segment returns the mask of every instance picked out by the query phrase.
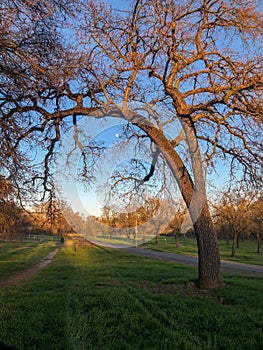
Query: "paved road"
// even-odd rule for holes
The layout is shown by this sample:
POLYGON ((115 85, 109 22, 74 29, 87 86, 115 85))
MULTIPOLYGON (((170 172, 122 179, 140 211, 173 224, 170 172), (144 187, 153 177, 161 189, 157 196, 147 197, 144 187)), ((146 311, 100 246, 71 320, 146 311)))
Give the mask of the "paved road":
MULTIPOLYGON (((128 248, 121 249, 129 253, 134 254, 146 256, 156 259, 174 262, 180 264, 186 265, 193 266, 197 267, 198 263, 197 257, 188 256, 179 254, 162 252, 141 248, 132 247, 128 248)), ((242 275, 248 275, 260 277, 263 277, 263 266, 253 265, 234 262, 226 261, 222 261, 221 264, 223 273, 242 275)))

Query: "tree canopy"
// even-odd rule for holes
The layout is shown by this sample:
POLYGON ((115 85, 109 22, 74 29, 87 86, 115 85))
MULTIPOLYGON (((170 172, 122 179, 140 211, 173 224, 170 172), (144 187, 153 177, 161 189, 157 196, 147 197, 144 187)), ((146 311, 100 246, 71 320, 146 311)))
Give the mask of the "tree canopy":
MULTIPOLYGON (((120 115, 116 111, 121 110, 122 116, 144 132, 167 162, 178 184, 192 220, 197 236, 199 251, 199 286, 210 288, 222 285, 218 248, 206 198, 204 166, 214 167, 218 157, 228 160, 230 175, 242 179, 254 187, 261 185, 262 165, 262 121, 263 117, 262 84, 262 13, 259 2, 246 0, 199 0, 177 1, 140 0, 132 1, 122 10, 116 10, 109 4, 96 1, 14 1, 4 0, 1 5, 1 35, 0 39, 1 55, 0 102, 1 110, 0 127, 2 146, 0 162, 2 174, 15 179, 26 168, 27 180, 19 182, 21 186, 26 183, 36 184, 43 187, 44 192, 51 196, 54 189, 52 164, 57 147, 70 126, 74 125, 74 141, 85 160, 86 153, 94 152, 94 147, 84 148, 78 137, 77 116, 91 116, 120 115), (138 111, 129 117, 125 112, 133 100, 151 107, 143 119, 138 118, 138 111), (154 113, 156 107, 163 107, 163 113, 154 113), (183 144, 188 152, 187 157, 179 146, 183 144), (180 121, 181 133, 175 126, 176 121, 180 121)), ((149 181, 153 173, 152 167, 143 179, 149 181)), ((84 166, 84 175, 89 177, 92 169, 84 166)), ((153 156, 152 165, 157 160, 153 156)))

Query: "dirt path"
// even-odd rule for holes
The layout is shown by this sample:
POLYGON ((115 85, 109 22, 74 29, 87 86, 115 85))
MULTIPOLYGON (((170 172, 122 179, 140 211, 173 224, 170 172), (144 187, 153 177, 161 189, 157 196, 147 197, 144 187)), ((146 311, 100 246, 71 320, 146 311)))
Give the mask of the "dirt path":
POLYGON ((35 274, 41 269, 49 265, 60 249, 61 248, 56 248, 54 251, 49 253, 48 255, 41 259, 39 263, 30 268, 26 270, 21 271, 7 278, 6 280, 0 281, 0 288, 12 285, 17 285, 35 274))

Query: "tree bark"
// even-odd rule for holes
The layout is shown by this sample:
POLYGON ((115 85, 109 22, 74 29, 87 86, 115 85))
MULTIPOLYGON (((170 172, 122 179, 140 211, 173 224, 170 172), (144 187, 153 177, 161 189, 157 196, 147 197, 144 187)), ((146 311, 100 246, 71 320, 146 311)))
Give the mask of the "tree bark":
POLYGON ((193 224, 197 238, 198 248, 198 259, 199 273, 198 286, 202 289, 222 288, 223 284, 220 257, 217 237, 211 217, 207 201, 207 197, 202 172, 201 158, 198 150, 198 146, 192 140, 189 136, 189 143, 193 143, 189 152, 198 153, 197 156, 193 156, 192 164, 194 168, 196 184, 194 184, 188 171, 180 156, 169 141, 165 137, 161 131, 150 125, 138 123, 137 125, 149 135, 150 137, 160 148, 167 161, 180 189, 183 198, 189 211, 193 224))
POLYGON ((219 288, 223 287, 223 280, 221 270, 221 264, 217 237, 211 217, 208 207, 207 202, 199 217, 195 223, 194 222, 194 227, 197 239, 198 247, 198 258, 199 275, 198 284, 200 289, 208 289, 219 288))
POLYGON ((232 252, 231 257, 235 257, 236 255, 237 239, 237 235, 235 232, 233 235, 232 250, 232 252))
POLYGON ((258 254, 262 254, 262 239, 260 234, 258 233, 256 234, 257 240, 257 245, 258 249, 257 250, 258 254))
POLYGON ((178 232, 176 232, 175 235, 175 243, 177 249, 179 247, 179 243, 178 232))
POLYGON ((240 242, 239 241, 240 237, 239 233, 236 238, 236 248, 238 249, 239 248, 239 244, 240 242))

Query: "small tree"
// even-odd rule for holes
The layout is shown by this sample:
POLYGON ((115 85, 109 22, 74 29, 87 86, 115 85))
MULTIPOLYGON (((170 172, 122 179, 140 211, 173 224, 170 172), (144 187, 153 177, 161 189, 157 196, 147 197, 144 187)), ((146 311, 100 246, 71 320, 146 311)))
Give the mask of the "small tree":
POLYGON ((231 256, 234 257, 236 256, 236 249, 239 248, 239 238, 242 233, 242 235, 246 234, 249 235, 250 231, 249 211, 251 202, 252 199, 245 193, 241 193, 238 191, 234 191, 230 192, 226 191, 221 194, 220 200, 219 199, 214 212, 214 216, 216 224, 220 229, 221 234, 227 238, 227 241, 229 236, 232 237, 232 252, 231 256))

